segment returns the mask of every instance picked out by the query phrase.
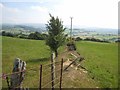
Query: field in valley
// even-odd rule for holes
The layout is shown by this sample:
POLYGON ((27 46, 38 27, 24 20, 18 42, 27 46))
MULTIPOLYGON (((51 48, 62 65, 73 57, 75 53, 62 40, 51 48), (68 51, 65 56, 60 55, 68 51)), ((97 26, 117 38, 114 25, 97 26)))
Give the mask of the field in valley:
MULTIPOLYGON (((85 61, 81 63, 83 67, 85 67, 88 71, 88 77, 92 79, 95 84, 92 86, 104 88, 109 87, 114 88, 118 87, 118 44, 116 43, 103 43, 84 41, 78 41, 80 42, 76 42, 77 50, 80 54, 82 56, 85 58, 85 61)), ((11 73, 13 67, 13 63, 14 59, 18 57, 19 58, 27 62, 27 70, 29 70, 26 74, 25 79, 23 82, 23 86, 26 87, 35 87, 37 88, 39 84, 39 65, 42 64, 46 64, 50 63, 50 51, 49 47, 45 45, 45 41, 37 40, 33 40, 21 39, 17 38, 3 37, 2 40, 2 72, 5 73, 11 73)), ((65 82, 66 82, 73 87, 74 87, 75 83, 77 82, 78 83, 76 87, 80 87, 78 88, 89 86, 90 88, 90 84, 88 83, 86 83, 88 85, 84 86, 84 84, 79 84, 80 80, 80 79, 77 80, 77 77, 76 78, 77 81, 75 81, 75 80, 71 82, 66 80, 65 82)), ((2 80, 3 86, 3 87, 7 87, 7 84, 5 80, 2 80)), ((62 53, 64 48, 64 46, 62 46, 59 51, 59 53, 62 53)), ((43 75, 47 74, 47 70, 46 70, 43 75)), ((67 84, 63 84, 67 86, 68 88, 67 84)), ((84 83, 86 82, 82 82, 84 83)), ((79 70, 78 71, 79 73, 79 70)), ((79 78, 79 75, 78 77, 79 78)))

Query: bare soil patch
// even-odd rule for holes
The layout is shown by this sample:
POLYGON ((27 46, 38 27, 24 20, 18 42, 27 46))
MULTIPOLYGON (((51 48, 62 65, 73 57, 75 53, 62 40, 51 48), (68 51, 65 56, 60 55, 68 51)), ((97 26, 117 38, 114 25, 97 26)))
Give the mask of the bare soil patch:
MULTIPOLYGON (((89 74, 88 76, 88 71, 86 71, 86 70, 79 67, 79 68, 75 65, 71 65, 67 70, 63 71, 63 76, 62 87, 65 88, 98 88, 98 86, 94 80, 95 79, 90 78, 89 74)), ((63 58, 64 59, 63 68, 64 68, 70 64, 73 60, 72 61, 70 57, 69 59, 70 52, 71 53, 77 56, 78 57, 80 57, 80 53, 79 55, 76 51, 69 51, 71 52, 66 51, 65 52, 60 54, 57 59, 60 60, 63 58)), ((57 68, 60 66, 58 65, 55 67, 57 68)), ((79 64, 80 66, 80 63, 79 64)))

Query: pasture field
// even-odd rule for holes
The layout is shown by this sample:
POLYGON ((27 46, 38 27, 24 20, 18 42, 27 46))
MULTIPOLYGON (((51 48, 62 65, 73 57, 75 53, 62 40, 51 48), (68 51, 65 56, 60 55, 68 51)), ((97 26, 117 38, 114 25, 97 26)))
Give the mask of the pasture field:
MULTIPOLYGON (((50 51, 49 47, 45 45, 45 41, 37 40, 31 40, 15 38, 7 37, 2 37, 2 72, 5 73, 11 73, 13 68, 13 62, 16 57, 17 57, 27 62, 27 70, 31 70, 27 72, 26 75, 25 79, 23 83, 23 87, 38 87, 39 83, 39 65, 42 64, 46 64, 50 63, 50 51)), ((104 88, 109 87, 114 88, 118 87, 118 44, 114 43, 102 43, 86 41, 78 41, 80 42, 76 42, 77 50, 80 54, 82 56, 86 59, 85 60, 82 64, 88 71, 88 73, 90 77, 91 78, 99 84, 99 87, 104 88)), ((5 80, 2 80, 3 87, 7 87, 7 84, 5 80)), ((61 47, 59 51, 59 53, 63 52, 63 48, 65 47, 61 47)), ((48 73, 47 69, 45 73, 44 71, 44 74, 48 73)), ((73 82, 68 82, 71 83, 73 82)))
MULTIPOLYGON (((26 74, 25 82, 22 84, 26 87, 38 87, 39 83, 38 78, 39 80, 39 70, 40 64, 45 64, 49 63, 50 52, 49 47, 46 46, 44 41, 39 41, 29 40, 14 38, 7 37, 3 37, 2 40, 2 72, 5 73, 11 73, 13 68, 13 63, 15 58, 20 58, 22 60, 26 61, 27 65, 26 67, 28 71, 29 68, 29 70, 26 74)), ((7 85, 6 81, 4 79, 3 81, 3 87, 6 87, 7 85)))
POLYGON ((118 87, 118 44, 116 43, 106 43, 90 42, 83 42, 81 41, 76 43, 78 52, 84 57, 85 57, 85 61, 86 62, 82 63, 84 67, 88 70, 91 77, 95 80, 100 83, 100 87, 112 87, 110 88, 118 87))

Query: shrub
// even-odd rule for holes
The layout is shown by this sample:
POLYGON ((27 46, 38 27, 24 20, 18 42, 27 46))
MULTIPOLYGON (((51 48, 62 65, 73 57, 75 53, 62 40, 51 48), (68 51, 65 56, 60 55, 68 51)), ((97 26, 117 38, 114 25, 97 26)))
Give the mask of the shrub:
POLYGON ((13 37, 15 36, 13 33, 2 31, 2 36, 6 36, 13 37))
POLYGON ((97 39, 95 38, 87 38, 83 40, 87 41, 91 41, 100 42, 104 42, 109 43, 109 41, 97 39))
POLYGON ((74 39, 76 40, 74 41, 79 41, 84 40, 82 38, 78 37, 74 39))

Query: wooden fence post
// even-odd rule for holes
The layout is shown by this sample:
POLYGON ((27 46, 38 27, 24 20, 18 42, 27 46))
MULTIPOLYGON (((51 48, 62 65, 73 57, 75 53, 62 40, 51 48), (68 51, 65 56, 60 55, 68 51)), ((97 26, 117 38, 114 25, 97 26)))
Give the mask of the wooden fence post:
POLYGON ((8 81, 8 77, 7 75, 6 79, 8 87, 8 90, 10 90, 9 79, 8 81))
POLYGON ((40 77, 39 86, 39 90, 41 90, 42 86, 41 88, 42 80, 42 65, 40 65, 40 75, 39 79, 40 77))
POLYGON ((63 59, 62 57, 61 64, 61 68, 60 79, 60 90, 61 90, 62 78, 63 66, 63 59))
POLYGON ((55 54, 53 52, 51 55, 51 79, 52 83, 51 81, 52 86, 52 90, 54 90, 54 85, 55 73, 55 62, 54 64, 55 54))

